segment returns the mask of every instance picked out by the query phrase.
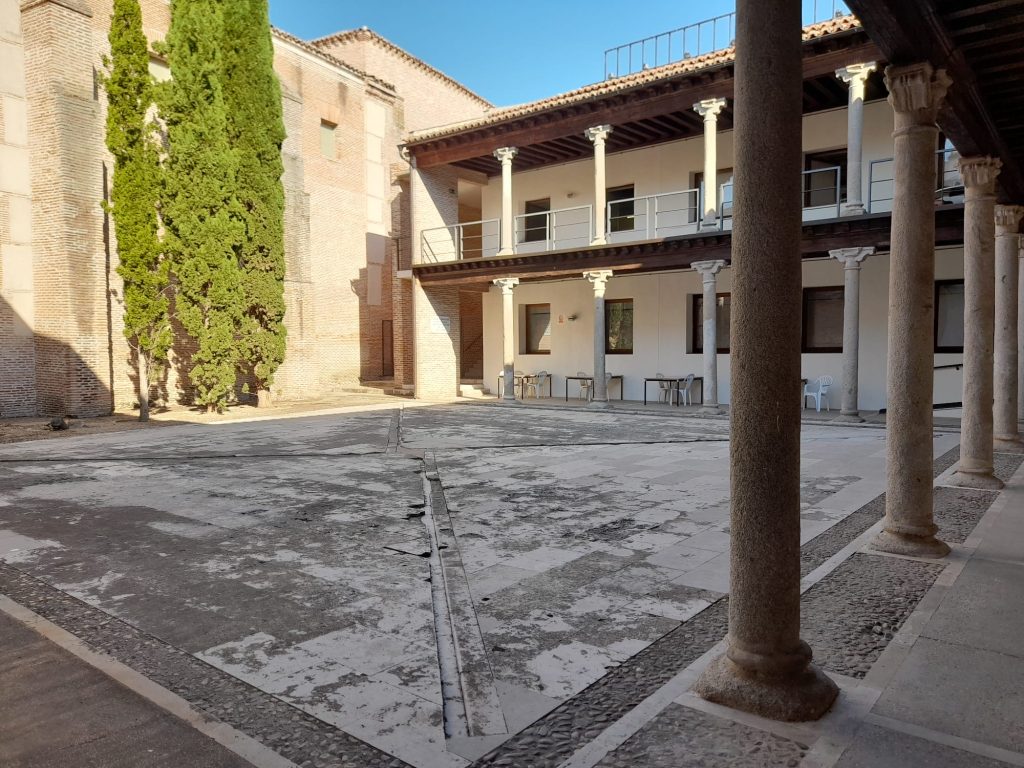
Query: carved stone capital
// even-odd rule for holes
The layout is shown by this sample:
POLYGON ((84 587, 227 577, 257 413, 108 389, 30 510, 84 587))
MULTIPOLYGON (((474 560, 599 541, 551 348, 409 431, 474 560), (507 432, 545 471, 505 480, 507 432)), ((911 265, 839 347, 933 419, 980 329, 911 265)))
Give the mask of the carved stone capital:
POLYGON ((515 147, 503 147, 495 150, 493 154, 496 159, 500 161, 502 165, 511 164, 512 161, 518 153, 518 149, 515 147))
POLYGON ((512 296, 514 287, 519 284, 519 278, 501 278, 491 281, 500 288, 503 296, 512 296))
POLYGON ((997 236, 1004 235, 1015 235, 1018 231, 1021 218, 1024 217, 1024 206, 1018 205, 996 205, 995 210, 995 216, 996 232, 997 236))
POLYGON ((888 65, 885 70, 885 84, 889 92, 888 100, 897 115, 907 118, 912 125, 933 126, 946 93, 952 82, 943 69, 935 69, 927 62, 903 66, 888 65))
POLYGON ((853 247, 849 248, 833 249, 829 251, 829 255, 842 263, 845 269, 860 269, 861 263, 869 256, 874 254, 876 250, 875 247, 853 247))
POLYGON ((981 199, 995 196, 995 182, 1003 162, 999 159, 986 156, 978 157, 959 157, 959 170, 965 186, 966 197, 973 199, 981 199))
POLYGON ((693 110, 703 117, 706 122, 717 122, 717 117, 727 104, 726 98, 712 98, 699 101, 693 105, 693 110))
POLYGON ((852 86, 855 85, 862 87, 872 72, 876 71, 877 67, 877 62, 865 62, 851 65, 835 70, 836 76, 844 82, 852 86))
POLYGON ((595 296, 600 297, 604 296, 608 280, 613 276, 613 270, 596 270, 594 271, 584 272, 583 275, 593 286, 595 296))
POLYGON ((589 128, 584 131, 584 136, 590 141, 595 144, 604 143, 609 135, 614 131, 611 125, 604 124, 589 128))
POLYGON ((701 274, 702 280, 705 285, 709 283, 715 283, 717 273, 725 266, 725 260, 710 260, 706 261, 694 262, 690 265, 694 270, 701 274))

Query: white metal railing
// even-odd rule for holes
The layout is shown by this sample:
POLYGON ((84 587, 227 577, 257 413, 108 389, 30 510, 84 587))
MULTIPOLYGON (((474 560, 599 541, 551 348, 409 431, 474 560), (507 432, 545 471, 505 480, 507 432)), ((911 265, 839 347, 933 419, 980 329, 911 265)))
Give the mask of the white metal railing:
MULTIPOLYGON (((935 188, 936 200, 945 204, 964 202, 963 180, 959 170, 959 154, 954 148, 945 148, 936 151, 935 178, 935 188)), ((894 158, 884 158, 871 161, 869 165, 868 196, 868 210, 872 213, 891 212, 894 194, 894 158)))
POLYGON ((515 248, 516 253, 528 253, 577 247, 586 247, 592 242, 593 232, 593 207, 589 205, 570 208, 523 214, 515 216, 514 230, 515 248))
POLYGON ((421 246, 420 263, 429 263, 489 257, 497 254, 500 242, 500 219, 489 219, 423 230, 421 234, 421 246))
POLYGON ((612 201, 607 204, 606 228, 608 242, 616 243, 696 233, 700 225, 700 192, 696 189, 686 190, 612 201))
MULTIPOLYGON (((839 165, 802 172, 802 220, 806 222, 840 217, 842 200, 842 169, 839 165)), ((733 201, 732 197, 733 183, 729 182, 720 185, 719 224, 722 229, 730 229, 733 210, 733 201)))

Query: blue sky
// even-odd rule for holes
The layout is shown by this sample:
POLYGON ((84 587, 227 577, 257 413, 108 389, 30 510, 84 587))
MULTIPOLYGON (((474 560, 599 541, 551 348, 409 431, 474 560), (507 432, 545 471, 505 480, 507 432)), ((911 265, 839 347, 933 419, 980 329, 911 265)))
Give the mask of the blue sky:
MULTIPOLYGON (((534 100, 602 80, 604 50, 734 10, 735 0, 537 0, 498 4, 491 0, 448 0, 434 3, 421 0, 270 0, 271 23, 307 40, 341 30, 367 26, 500 106, 534 100)), ((804 0, 806 15, 814 0, 804 0)), ((832 0, 818 0, 821 6, 832 0)))

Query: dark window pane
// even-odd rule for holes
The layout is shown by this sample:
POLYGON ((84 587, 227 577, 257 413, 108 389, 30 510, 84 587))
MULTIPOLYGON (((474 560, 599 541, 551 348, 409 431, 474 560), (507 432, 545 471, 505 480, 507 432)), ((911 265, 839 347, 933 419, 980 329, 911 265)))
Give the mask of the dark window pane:
POLYGON ((947 352, 962 352, 964 341, 964 282, 960 281, 943 281, 936 284, 936 301, 935 350, 947 352))
POLYGON ((810 154, 805 155, 805 170, 810 172, 803 175, 804 207, 810 207, 835 205, 845 198, 846 185, 844 171, 847 161, 847 151, 844 149, 810 154))
POLYGON ((609 206, 609 233, 635 230, 635 212, 634 189, 633 184, 620 187, 608 189, 606 193, 609 206))
POLYGON ((526 305, 526 354, 541 354, 550 353, 551 347, 550 304, 526 305))
POLYGON ((838 352, 842 350, 843 332, 844 294, 843 288, 810 288, 804 290, 804 352, 838 352))
POLYGON ((525 213, 523 237, 522 242, 541 242, 549 239, 548 229, 549 225, 550 198, 541 200, 527 201, 525 205, 525 213))
MULTIPOLYGON (((716 298, 716 318, 717 352, 722 353, 728 353, 731 315, 731 298, 729 294, 718 294, 716 298)), ((693 303, 693 310, 692 348, 694 353, 703 353, 703 296, 699 294, 694 296, 693 303)))
POLYGON ((617 353, 622 354, 633 353, 633 299, 624 299, 622 300, 607 300, 605 306, 606 353, 617 353))

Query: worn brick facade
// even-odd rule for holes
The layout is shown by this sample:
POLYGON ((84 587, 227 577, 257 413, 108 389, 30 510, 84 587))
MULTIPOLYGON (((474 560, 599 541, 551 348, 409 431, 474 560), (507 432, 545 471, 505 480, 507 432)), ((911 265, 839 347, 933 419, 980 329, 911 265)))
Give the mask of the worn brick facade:
MULTIPOLYGON (((396 385, 410 387, 414 382, 412 283, 398 273, 409 261, 408 168, 398 151, 407 130, 479 116, 490 105, 440 73, 370 32, 342 34, 312 44, 275 30, 275 67, 281 80, 287 137, 284 146, 287 353, 272 390, 277 397, 293 398, 314 396, 393 373, 396 385), (324 152, 324 125, 333 127, 334 151, 324 152)), ((106 194, 112 163, 104 145, 105 102, 95 76, 106 52, 112 0, 0 0, 0 416, 62 413, 94 416, 135 402, 133 357, 122 332, 122 292, 114 233, 100 205, 106 194)), ((189 344, 180 334, 167 372, 154 383, 154 396, 173 402, 188 402, 189 344)), ((163 39, 170 23, 167 0, 141 0, 144 29, 151 42, 163 39)), ((166 77, 166 67, 154 58, 153 73, 166 77)))

